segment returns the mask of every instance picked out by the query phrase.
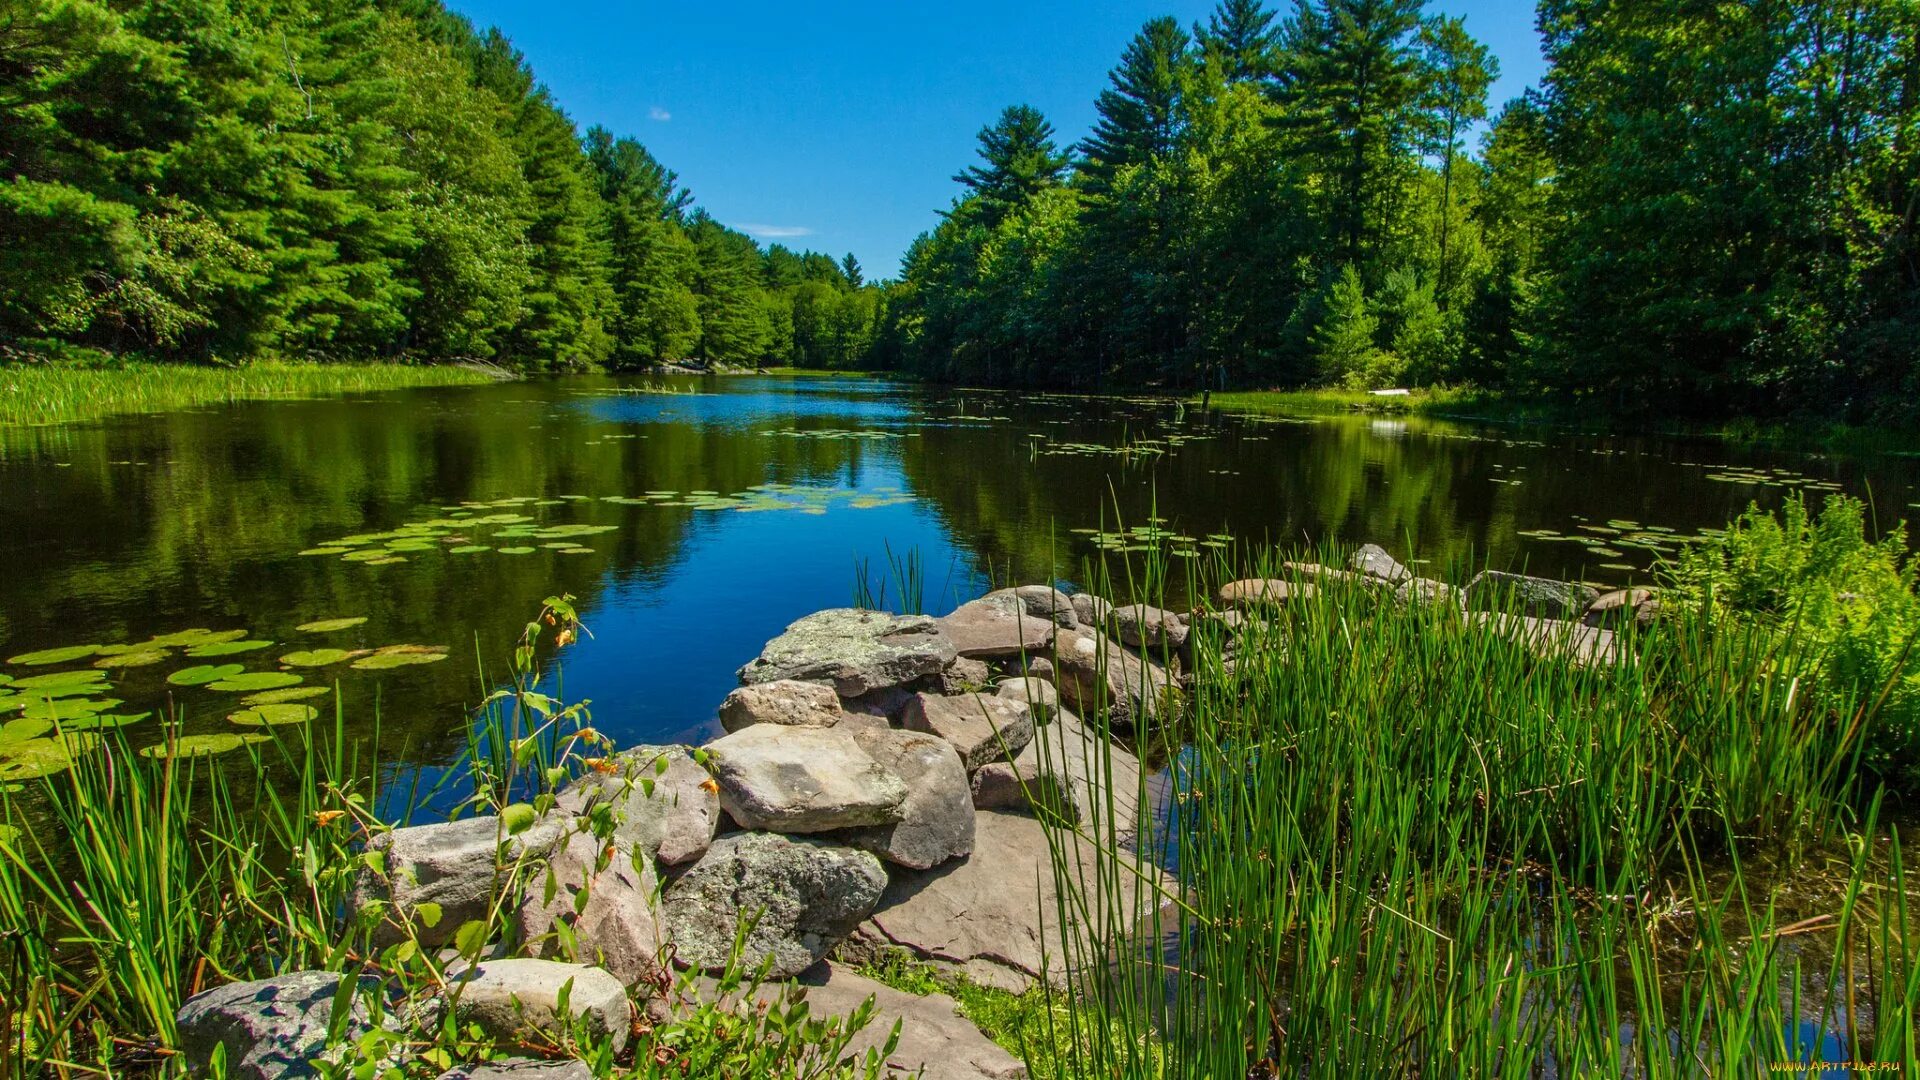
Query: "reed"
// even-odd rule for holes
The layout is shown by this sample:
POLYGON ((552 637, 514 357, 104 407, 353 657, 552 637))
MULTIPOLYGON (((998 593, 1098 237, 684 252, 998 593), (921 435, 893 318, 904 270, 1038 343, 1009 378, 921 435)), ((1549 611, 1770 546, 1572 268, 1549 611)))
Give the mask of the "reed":
POLYGON ((495 381, 500 375, 466 367, 387 364, 301 364, 286 362, 260 362, 237 366, 195 365, 124 361, 105 366, 29 363, 0 365, 0 427, 41 425, 89 420, 120 414, 164 411, 253 400, 305 398, 381 391, 413 387, 481 384, 495 381))

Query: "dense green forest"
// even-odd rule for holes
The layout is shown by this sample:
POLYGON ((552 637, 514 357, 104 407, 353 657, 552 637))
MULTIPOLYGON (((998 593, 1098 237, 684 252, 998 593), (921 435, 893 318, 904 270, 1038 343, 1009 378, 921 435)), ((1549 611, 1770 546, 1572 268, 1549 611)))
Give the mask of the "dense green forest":
POLYGON ((1203 26, 1153 19, 1131 40, 1100 97, 1092 136, 1068 149, 1036 110, 1014 106, 980 134, 980 162, 955 178, 967 189, 938 227, 915 242, 890 301, 879 347, 891 362, 944 379, 1075 385, 1245 386, 1463 384, 1563 400, 1578 394, 1611 411, 1818 413, 1880 420, 1911 413, 1920 380, 1920 5, 1911 0, 1541 0, 1537 18, 1550 68, 1540 87, 1488 114, 1496 61, 1457 19, 1427 12, 1419 0, 1302 0, 1284 17, 1253 0, 1225 0, 1203 26))
POLYGON ((759 246, 698 210, 673 174, 636 142, 596 127, 582 135, 504 36, 476 28, 434 0, 8 0, 0 6, 0 358, 97 350, 167 359, 487 359, 517 367, 558 369, 675 360, 844 366, 867 353, 878 302, 854 260, 759 246))

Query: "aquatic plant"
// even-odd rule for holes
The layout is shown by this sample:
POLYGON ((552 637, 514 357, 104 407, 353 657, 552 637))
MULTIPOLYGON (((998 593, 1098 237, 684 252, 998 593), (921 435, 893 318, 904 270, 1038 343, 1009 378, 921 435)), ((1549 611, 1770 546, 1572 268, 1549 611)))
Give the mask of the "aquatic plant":
POLYGON ((370 392, 410 387, 484 384, 495 381, 497 376, 459 367, 382 364, 305 364, 262 362, 231 367, 127 361, 100 367, 53 364, 0 364, 0 427, 38 425, 89 420, 117 414, 165 411, 250 400, 300 398, 370 392))

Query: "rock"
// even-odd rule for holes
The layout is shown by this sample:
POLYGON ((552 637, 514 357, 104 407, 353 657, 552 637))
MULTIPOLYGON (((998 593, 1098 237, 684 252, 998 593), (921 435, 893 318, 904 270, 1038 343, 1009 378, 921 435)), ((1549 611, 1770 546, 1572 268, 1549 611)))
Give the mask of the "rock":
POLYGON ((439 1075, 435 1080, 593 1080, 593 1071, 581 1060, 541 1060, 525 1058, 517 1058, 484 1063, 457 1066, 439 1075))
POLYGON ((1282 564, 1284 570, 1298 579, 1306 579, 1307 583, 1322 585, 1339 584, 1356 584, 1372 587, 1383 585, 1384 581, 1373 576, 1329 567, 1320 564, 1287 561, 1282 564))
POLYGON ((823 957, 870 914, 887 885, 888 877, 879 859, 867 852, 813 838, 799 838, 769 833, 744 833, 720 837, 701 860, 667 888, 662 911, 679 960, 712 973, 726 967, 739 929, 751 919, 742 958, 749 969, 772 957, 771 978, 790 978, 823 957))
POLYGON ((372 838, 367 848, 384 853, 384 878, 364 870, 354 890, 352 903, 356 910, 374 901, 389 901, 396 911, 388 913, 375 932, 376 941, 392 943, 403 937, 394 919, 398 913, 410 914, 425 902, 439 905, 441 915, 432 927, 415 918, 415 938, 424 949, 447 945, 465 922, 487 919, 501 870, 523 860, 526 867, 534 867, 576 827, 570 815, 546 815, 518 836, 505 836, 497 817, 486 815, 442 823, 399 828, 372 838))
MULTIPOLYGON (((1043 826, 1031 816, 984 811, 976 816, 975 848, 971 856, 925 871, 897 870, 873 912, 841 948, 841 957, 855 961, 877 957, 892 947, 905 948, 917 956, 956 969, 978 983, 1018 993, 1042 976, 1061 984, 1068 950, 1062 931, 1052 858, 1043 826), (1047 961, 1041 963, 1043 934, 1047 961)), ((1087 881, 1102 870, 1094 846, 1059 836, 1066 873, 1087 881)), ((1120 907, 1127 912, 1154 907, 1154 897, 1140 894, 1139 878, 1131 869, 1103 868, 1121 883, 1120 907)))
POLYGON ((484 1063, 457 1066, 439 1075, 435 1080, 593 1080, 593 1071, 581 1060, 541 1060, 525 1058, 517 1058, 484 1063))
MULTIPOLYGON (((189 1076, 207 1076, 216 1047, 225 1046, 226 1075, 237 1080, 276 1080, 319 1075, 314 1063, 327 1057, 327 1039, 334 1003, 343 976, 336 972, 296 971, 265 979, 224 985, 194 996, 181 1005, 176 1015, 178 1043, 189 1076)), ((347 1045, 371 1029, 370 1011, 364 1000, 356 996, 340 1038, 347 1045)), ((360 993, 377 993, 380 984, 372 978, 359 979, 360 993)))
POLYGON ((1373 544, 1365 544, 1355 551, 1350 561, 1351 568, 1359 573, 1379 579, 1391 584, 1398 584, 1409 580, 1415 576, 1409 569, 1397 561, 1382 548, 1373 544))
POLYGON ((840 699, 833 686, 822 683, 782 679, 735 688, 729 693, 720 708, 719 715, 723 728, 730 733, 760 723, 792 727, 798 726, 831 727, 839 721, 841 714, 840 699))
POLYGON ((1651 626, 1657 617, 1660 609, 1659 601, 1651 590, 1643 588, 1630 588, 1610 591, 1602 594, 1591 603, 1580 617, 1580 622, 1586 626, 1620 631, 1632 626, 1643 630, 1651 626))
POLYGON ((1024 659, 1021 668, 1026 676, 1052 682, 1055 678, 1055 666, 1048 657, 1029 657, 1024 659))
POLYGON ((627 987, 656 982, 663 971, 658 959, 665 941, 655 903, 658 886, 651 857, 630 846, 607 845, 591 833, 576 833, 549 861, 547 866, 524 884, 518 916, 521 938, 532 957, 555 955, 602 966, 627 987), (557 926, 570 926, 571 955, 562 936, 555 933, 557 926))
POLYGON ((1113 607, 1110 618, 1113 635, 1121 642, 1149 652, 1177 651, 1185 646, 1189 629, 1181 617, 1173 612, 1143 604, 1113 607))
POLYGON ((1082 627, 1092 629, 1105 625, 1110 614, 1112 605, 1104 599, 1089 593, 1076 593, 1069 598, 1077 621, 1082 627))
POLYGON ((972 851, 974 829, 973 803, 967 772, 956 750, 947 741, 934 735, 888 728, 859 734, 858 741, 874 760, 905 783, 909 793, 900 805, 900 819, 896 824, 840 831, 834 837, 902 866, 925 869, 972 851))
POLYGON ((1255 578, 1232 581, 1220 587, 1215 596, 1222 606, 1239 607, 1269 605, 1278 606, 1294 599, 1303 599, 1313 596, 1314 585, 1271 578, 1255 578))
POLYGON ((949 697, 924 694, 918 695, 903 714, 902 726, 909 730, 928 733, 942 738, 954 747, 969 773, 990 761, 1013 756, 1028 744, 1033 734, 1033 715, 1024 702, 980 694, 971 694, 949 697))
POLYGON ((1464 589, 1466 607, 1475 611, 1495 611, 1553 619, 1576 619, 1598 599, 1598 592, 1590 586, 1552 579, 1489 570, 1478 574, 1464 589))
POLYGON ((1043 724, 1049 721, 1059 709, 1059 692, 1052 682, 1029 675, 1028 677, 1001 679, 996 688, 996 696, 1026 703, 1036 724, 1043 724))
POLYGON ((1016 656, 1046 652, 1050 645, 1057 625, 1049 618, 1027 612, 1024 602, 1010 592, 1004 592, 964 604, 937 621, 941 630, 953 643, 960 656, 975 658, 1016 656))
POLYGON ((1057 687, 1064 702, 1086 717, 1105 710, 1109 723, 1124 728, 1159 715, 1172 683, 1162 666, 1133 655, 1116 643, 1093 631, 1061 631, 1057 637, 1055 657, 1057 687))
POLYGON ((592 966, 538 959, 520 958, 484 961, 452 976, 449 1001, 458 1023, 475 1025, 497 1043, 520 1043, 532 1036, 559 1041, 579 1023, 590 1038, 607 1042, 616 1055, 625 1045, 631 1029, 631 1009, 622 982, 605 970, 592 966), (565 1010, 560 1005, 562 988, 568 988, 565 1010))
POLYGON ((1057 589, 1047 585, 1029 585, 992 591, 981 598, 987 600, 1003 597, 1013 597, 1021 603, 1027 613, 1051 621, 1061 628, 1072 629, 1078 627, 1078 616, 1071 597, 1057 589))
POLYGON ((1571 622, 1486 612, 1475 612, 1470 616, 1476 624, 1520 642, 1542 657, 1566 659, 1583 666, 1609 665, 1619 662, 1622 656, 1612 631, 1571 622))
POLYGON ((612 758, 612 772, 591 773, 575 781, 560 793, 555 802, 562 810, 582 816, 591 815, 600 805, 610 805, 615 816, 614 842, 623 849, 635 846, 670 866, 698 859, 716 834, 721 820, 719 797, 707 769, 694 760, 690 749, 682 745, 634 747, 612 758))
POLYGON ((1403 581, 1396 587, 1394 595, 1397 603, 1408 604, 1450 606, 1457 608, 1463 605, 1464 599, 1461 590, 1445 582, 1419 577, 1413 577, 1403 581))
MULTIPOLYGON (((897 1020, 901 1028, 899 1043, 884 1064, 896 1075, 917 1075, 923 1080, 1024 1080, 1029 1074, 1021 1060, 986 1037, 975 1024, 958 1013, 958 1003, 941 992, 918 996, 907 994, 857 974, 843 966, 829 962, 808 970, 797 982, 813 1018, 845 1017, 871 997, 876 1008, 870 1024, 855 1034, 845 1053, 859 1059, 870 1049, 883 1045, 897 1020)), ((768 987, 764 991, 769 999, 778 988, 768 987)))
POLYGON ((933 619, 923 616, 903 616, 848 608, 819 611, 790 624, 782 634, 764 646, 759 656, 739 670, 742 684, 759 684, 785 679, 831 682, 844 699, 942 672, 957 655, 953 643, 940 632, 933 619))
POLYGON ((1136 835, 1141 784, 1141 763, 1135 755, 1091 730, 1070 712, 1061 711, 1054 722, 1038 730, 1033 741, 1011 761, 993 762, 981 768, 973 777, 973 804, 978 809, 1008 809, 1051 812, 1093 830, 1095 835, 1129 842, 1136 835), (1111 822, 1107 820, 1109 805, 1105 790, 1112 785, 1111 822))
POLYGON ((944 691, 944 680, 933 680, 923 679, 904 686, 885 688, 854 697, 843 699, 842 706, 848 713, 877 717, 888 721, 896 720, 902 715, 907 705, 920 690, 944 691))
POLYGON ((992 680, 992 670, 985 661, 962 656, 958 659, 943 673, 942 688, 945 693, 960 693, 976 691, 984 687, 992 680))
POLYGON ((900 819, 899 805, 908 793, 902 781, 873 760, 850 731, 805 727, 780 727, 761 723, 723 737, 707 746, 723 809, 743 828, 805 833, 857 826, 890 824, 900 819))

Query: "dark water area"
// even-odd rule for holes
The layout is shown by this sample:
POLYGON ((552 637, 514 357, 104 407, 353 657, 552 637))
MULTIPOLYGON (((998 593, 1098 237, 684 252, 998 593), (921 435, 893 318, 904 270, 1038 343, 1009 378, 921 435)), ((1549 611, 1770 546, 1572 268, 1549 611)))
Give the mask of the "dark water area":
MULTIPOLYGON (((794 618, 854 601, 861 572, 897 602, 888 558, 918 557, 927 612, 939 614, 995 583, 1076 580, 1089 557, 1155 544, 1177 561, 1235 542, 1379 542, 1402 559, 1520 568, 1617 585, 1640 580, 1677 538, 1722 525, 1752 500, 1775 505, 1795 489, 1870 494, 1884 526, 1901 518, 1915 497, 1916 466, 1902 458, 1847 459, 1743 450, 1708 441, 1564 436, 1409 418, 1220 416, 1170 402, 943 390, 867 380, 749 378, 630 381, 576 378, 316 401, 269 402, 0 433, 0 660, 62 646, 119 645, 190 629, 240 631, 270 647, 197 659, 178 649, 150 665, 106 669, 115 712, 175 708, 191 733, 228 732, 241 695, 166 680, 187 665, 230 664, 268 674, 288 652, 411 644, 448 647, 448 660, 372 671, 341 664, 291 670, 308 685, 337 685, 350 729, 370 733, 377 708, 385 759, 444 763, 463 748, 470 714, 509 659, 515 637, 547 595, 573 593, 591 636, 561 654, 564 697, 591 699, 594 725, 621 743, 705 739, 737 669, 794 618), (364 624, 324 634, 296 629, 311 620, 365 618, 364 624), (1115 536, 1115 521, 1159 530, 1115 536)), ((42 665, 0 664, 13 679, 93 665, 86 657, 42 665)), ((124 729, 135 746, 159 739, 152 718, 124 729)))

